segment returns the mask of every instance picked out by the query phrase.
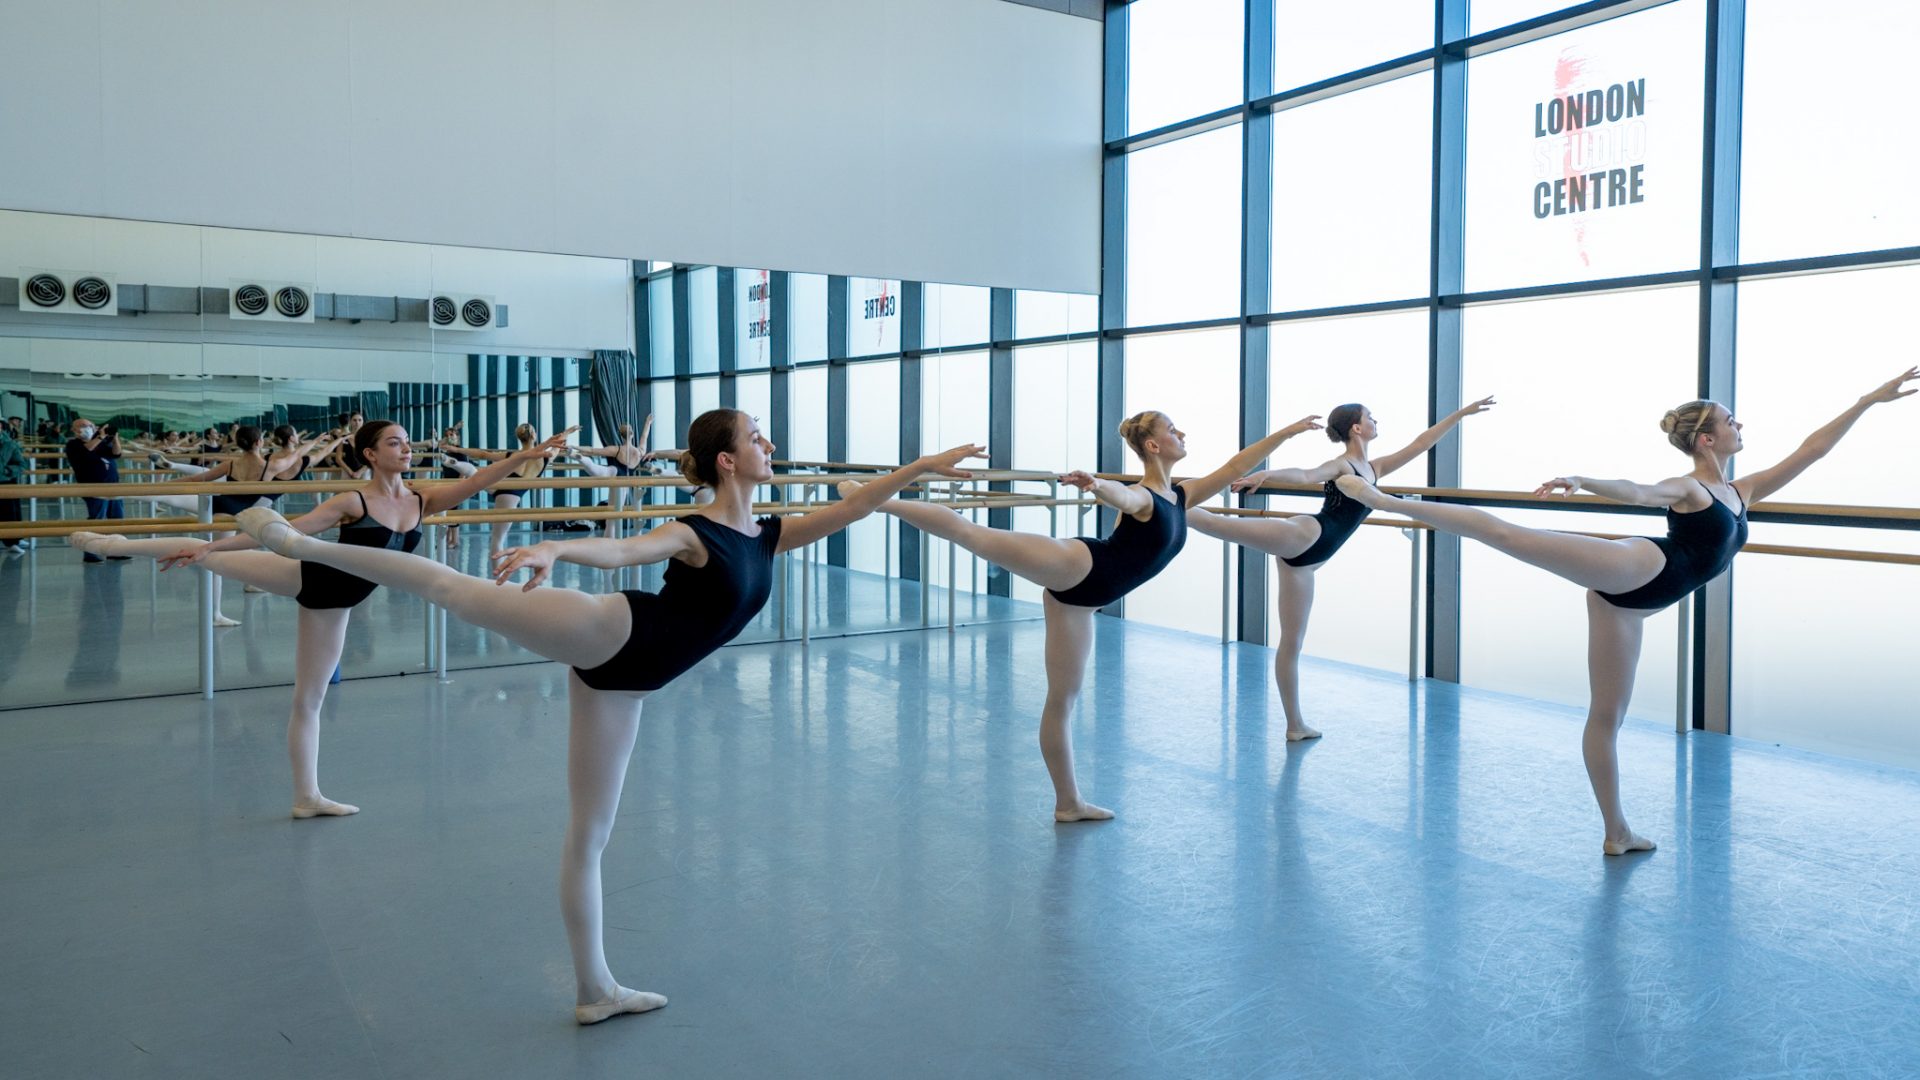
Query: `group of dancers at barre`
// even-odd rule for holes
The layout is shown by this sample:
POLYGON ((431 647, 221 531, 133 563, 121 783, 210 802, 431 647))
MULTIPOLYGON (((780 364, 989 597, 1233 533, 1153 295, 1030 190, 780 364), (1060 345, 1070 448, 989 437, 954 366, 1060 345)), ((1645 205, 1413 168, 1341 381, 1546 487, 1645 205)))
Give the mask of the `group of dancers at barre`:
POLYGON ((1082 798, 1075 777, 1068 720, 1084 681, 1094 613, 1152 578, 1180 552, 1188 528, 1277 556, 1281 631, 1275 670, 1290 742, 1320 737, 1300 708, 1298 662, 1312 605, 1315 575, 1374 509, 1388 510, 1485 544, 1587 588, 1591 695, 1582 753, 1604 823, 1603 852, 1612 856, 1656 847, 1630 829, 1620 805, 1615 741, 1630 697, 1644 620, 1723 572, 1747 537, 1747 506, 1777 491, 1830 451, 1871 406, 1914 394, 1920 368, 1912 368, 1871 391, 1768 469, 1734 480, 1729 465, 1742 445, 1742 426, 1720 403, 1694 400, 1665 413, 1659 427, 1692 464, 1690 472, 1651 484, 1568 475, 1541 484, 1538 495, 1590 492, 1623 503, 1667 508, 1667 537, 1606 539, 1518 526, 1477 508, 1394 498, 1377 481, 1431 449, 1465 419, 1494 407, 1490 397, 1465 405, 1390 455, 1369 453, 1380 428, 1365 405, 1347 404, 1280 428, 1204 476, 1174 482, 1171 471, 1186 455, 1185 434, 1162 412, 1141 412, 1122 423, 1119 434, 1142 461, 1142 480, 1126 485, 1078 471, 1060 477, 1117 513, 1107 537, 1062 539, 980 526, 937 502, 895 498, 928 474, 964 479, 984 448, 971 444, 928 455, 872 480, 840 484, 840 499, 801 515, 753 518, 753 492, 773 479, 773 446, 750 416, 731 408, 707 411, 691 423, 680 470, 714 497, 694 512, 635 536, 544 542, 501 552, 489 582, 416 554, 422 520, 565 450, 566 433, 527 445, 450 484, 415 490, 403 480, 413 457, 406 430, 388 421, 370 421, 354 433, 355 449, 371 478, 290 521, 266 505, 239 513, 240 534, 206 543, 74 533, 73 543, 92 555, 155 557, 167 568, 189 565, 295 599, 300 608, 294 700, 288 735, 296 818, 354 814, 358 808, 323 797, 317 779, 319 708, 353 607, 382 585, 412 593, 541 656, 569 665, 568 821, 559 889, 576 979, 576 1020, 584 1025, 665 1005, 662 995, 622 987, 609 970, 603 945, 600 860, 613 826, 645 699, 737 635, 769 599, 774 555, 807 546, 876 512, 890 513, 1044 588, 1046 691, 1038 741, 1056 792, 1056 822, 1107 820, 1113 813, 1082 798), (1199 505, 1230 486, 1243 490, 1268 482, 1324 485, 1325 505, 1311 517, 1241 518, 1210 513, 1199 505), (668 562, 661 589, 600 595, 546 585, 556 561, 605 569, 668 562), (1252 472, 1285 441, 1321 429, 1341 450, 1318 466, 1252 472), (333 543, 316 535, 338 527, 333 543))

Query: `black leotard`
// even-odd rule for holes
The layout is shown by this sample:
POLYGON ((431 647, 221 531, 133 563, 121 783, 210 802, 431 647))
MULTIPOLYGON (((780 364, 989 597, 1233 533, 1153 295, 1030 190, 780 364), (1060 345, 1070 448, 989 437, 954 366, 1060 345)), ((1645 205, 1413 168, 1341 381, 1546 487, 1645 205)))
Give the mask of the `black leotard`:
MULTIPOLYGON (((373 582, 320 563, 302 561, 300 565, 302 584, 295 601, 302 607, 312 609, 337 609, 354 607, 371 595, 377 587, 373 582)), ((413 552, 421 539, 420 518, 424 518, 424 498, 416 491, 416 499, 420 501, 420 514, 412 528, 402 533, 389 528, 373 518, 367 508, 363 493, 356 492, 362 503, 363 514, 352 523, 341 526, 337 543, 413 552)))
POLYGON ((215 495, 212 500, 212 511, 217 514, 236 515, 242 511, 257 505, 262 496, 258 495, 215 495))
MULTIPOLYGON (((492 495, 496 499, 501 496, 517 496, 524 504, 529 494, 529 489, 505 489, 492 491, 492 495)), ((514 478, 523 478, 528 479, 540 477, 545 472, 546 463, 542 461, 539 469, 531 474, 524 474, 517 472, 513 474, 514 478)))
POLYGON ((676 560, 668 566, 660 592, 624 590, 632 621, 629 637, 612 659, 595 668, 575 670, 586 686, 609 691, 649 691, 659 689, 737 635, 765 604, 771 590, 771 566, 778 548, 781 520, 772 517, 759 519, 760 535, 751 537, 703 515, 693 514, 678 519, 693 529, 708 552, 705 564, 697 568, 676 560))
POLYGON ((1153 498, 1156 512, 1145 521, 1124 514, 1106 539, 1077 538, 1087 546, 1092 557, 1092 567, 1082 581, 1067 590, 1048 590, 1059 603, 1096 608, 1111 604, 1157 574, 1179 553, 1185 542, 1187 530, 1185 489, 1175 484, 1175 499, 1171 501, 1143 486, 1153 498))
POLYGON ((1746 542, 1749 532, 1744 498, 1737 514, 1708 490, 1711 506, 1695 512, 1679 512, 1670 507, 1667 511, 1668 536, 1650 539, 1666 556, 1666 564, 1652 581, 1626 593, 1600 593, 1601 597, 1619 608, 1657 610, 1671 605, 1725 571, 1735 555, 1746 542))
MULTIPOLYGON (((1324 484, 1325 499, 1322 509, 1313 516, 1320 524, 1320 535, 1308 549, 1293 557, 1281 559, 1288 565, 1298 567, 1314 566, 1327 560, 1348 540, 1370 513, 1370 508, 1345 496, 1332 479, 1324 484)), ((1353 469, 1353 475, 1360 476, 1358 469, 1353 469)), ((1377 474, 1371 482, 1377 482, 1377 474)))

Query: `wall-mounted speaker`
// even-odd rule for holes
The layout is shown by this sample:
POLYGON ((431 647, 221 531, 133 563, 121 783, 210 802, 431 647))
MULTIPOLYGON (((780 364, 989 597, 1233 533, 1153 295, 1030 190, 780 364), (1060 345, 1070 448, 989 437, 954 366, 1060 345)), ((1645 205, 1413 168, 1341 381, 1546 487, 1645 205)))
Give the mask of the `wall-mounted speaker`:
POLYGON ((429 298, 427 306, 427 322, 434 330, 461 331, 482 331, 494 329, 496 324, 495 298, 490 295, 439 293, 429 298))
POLYGON ((228 302, 230 319, 254 321, 310 323, 314 322, 314 289, 312 283, 259 280, 247 281, 235 280, 230 283, 228 302))
POLYGON ((21 311, 51 314, 79 314, 113 316, 118 315, 116 275, 22 267, 19 274, 19 307, 21 311))

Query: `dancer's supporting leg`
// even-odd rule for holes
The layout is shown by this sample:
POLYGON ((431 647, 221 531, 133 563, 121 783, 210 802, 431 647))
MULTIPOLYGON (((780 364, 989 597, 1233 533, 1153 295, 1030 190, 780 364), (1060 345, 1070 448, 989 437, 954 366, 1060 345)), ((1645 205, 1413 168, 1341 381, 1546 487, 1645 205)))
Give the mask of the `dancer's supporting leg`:
POLYGON ((604 947, 601 859, 614 824, 646 694, 599 691, 585 685, 576 674, 569 673, 569 708, 568 777, 570 812, 560 875, 560 896, 576 977, 576 1020, 583 1024, 595 1023, 621 1013, 649 1011, 667 1004, 665 996, 621 987, 607 965, 604 947))
POLYGON ((1343 493, 1377 509, 1393 511, 1475 540, 1588 588, 1590 710, 1583 738, 1583 754, 1605 825, 1603 849, 1608 855, 1655 848, 1654 843, 1631 832, 1620 806, 1616 740, 1631 694, 1647 611, 1617 608, 1596 594, 1629 592, 1651 581, 1665 566, 1665 554, 1647 538, 1608 540, 1515 525, 1475 508, 1393 498, 1352 476, 1336 480, 1343 493))
MULTIPOLYGON (((490 540, 490 556, 497 556, 505 549, 507 537, 514 523, 502 520, 491 523, 490 540)), ((518 495, 497 494, 492 497, 492 510, 512 510, 520 505, 521 499, 518 495)))
MULTIPOLYGON (((595 596, 564 588, 520 589, 465 575, 437 562, 402 552, 324 542, 296 532, 272 509, 255 508, 240 516, 242 528, 270 549, 289 556, 319 562, 375 582, 419 595, 465 621, 499 633, 532 652, 575 667, 597 667, 612 658, 631 631, 630 606, 623 595, 595 596)), ((577 993, 576 1020, 590 1024, 620 1013, 649 1011, 666 1003, 664 996, 620 987, 606 967, 601 929, 599 856, 610 834, 631 749, 637 733, 640 695, 593 691, 571 675, 569 773, 572 813, 562 871, 561 896, 576 968, 577 993)))
POLYGON ((1313 516, 1304 514, 1289 518, 1241 518, 1198 510, 1188 514, 1188 525, 1195 531, 1275 556, 1280 634, 1275 656, 1275 680, 1286 721, 1288 742, 1320 738, 1321 732, 1305 724, 1299 698, 1299 664, 1313 602, 1317 566, 1293 567, 1282 560, 1308 550, 1320 536, 1320 524, 1313 516))
MULTIPOLYGON (((321 710, 331 675, 341 657, 350 609, 320 610, 301 608, 296 641, 295 681, 287 731, 287 744, 293 791, 292 816, 300 818, 357 814, 359 807, 326 798, 320 791, 317 779, 321 710)), ((297 596, 302 586, 299 563, 267 551, 224 551, 208 555, 195 566, 214 575, 215 582, 228 577, 264 592, 285 597, 297 596)), ((136 539, 91 533, 74 533, 70 541, 93 554, 163 558, 190 546, 178 539, 136 539)))
MULTIPOLYGON (((1046 631, 1045 654, 1049 685, 1039 732, 1041 750, 1056 792, 1056 821, 1065 822, 1111 819, 1111 810, 1083 801, 1076 784, 1071 743, 1071 714, 1082 688, 1091 643, 1093 609, 1062 604, 1049 594, 1043 596, 1046 631)), ((935 536, 945 539, 1046 589, 1069 589, 1085 578, 1093 563, 1084 542, 990 528, 972 523, 950 509, 926 502, 895 499, 883 504, 882 509, 935 536)))
POLYGON ((1045 616, 1045 657, 1048 682, 1039 735, 1041 751, 1056 791, 1056 822, 1111 819, 1114 815, 1110 810, 1083 801, 1077 787, 1072 748, 1071 717, 1082 688, 1092 642, 1094 609, 1063 604, 1047 593, 1042 597, 1045 616))
POLYGON ((1590 706, 1582 739, 1583 757, 1605 827, 1603 851, 1611 855, 1656 848, 1655 842, 1635 834, 1627 823, 1621 804, 1617 747, 1617 735, 1627 713, 1640 656, 1645 619, 1652 611, 1619 608, 1590 590, 1586 596, 1589 619, 1590 706))
POLYGON ((1392 497, 1352 475, 1335 480, 1343 494, 1375 509, 1401 514, 1482 543, 1591 590, 1613 593, 1628 592, 1651 581, 1665 565, 1665 555, 1649 540, 1640 536, 1611 540, 1516 525, 1477 508, 1392 497))

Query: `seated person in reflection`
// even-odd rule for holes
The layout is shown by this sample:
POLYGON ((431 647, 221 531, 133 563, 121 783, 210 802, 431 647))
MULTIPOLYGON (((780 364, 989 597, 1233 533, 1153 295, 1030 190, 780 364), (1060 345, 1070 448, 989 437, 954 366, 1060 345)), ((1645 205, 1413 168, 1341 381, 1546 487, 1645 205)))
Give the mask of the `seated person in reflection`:
MULTIPOLYGON (((85 484, 115 484, 119 482, 118 463, 122 450, 117 433, 111 425, 100 427, 82 416, 71 423, 73 436, 65 445, 65 455, 72 469, 74 482, 85 484)), ((84 497, 88 519, 124 519, 124 506, 119 498, 84 497)), ((87 553, 83 562, 98 563, 104 561, 102 557, 87 553)))

